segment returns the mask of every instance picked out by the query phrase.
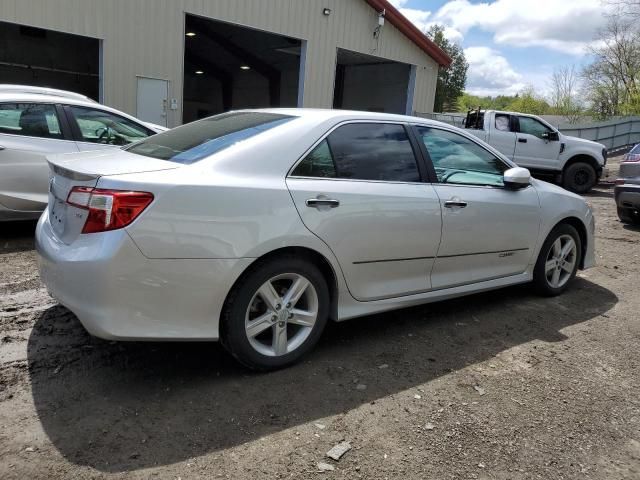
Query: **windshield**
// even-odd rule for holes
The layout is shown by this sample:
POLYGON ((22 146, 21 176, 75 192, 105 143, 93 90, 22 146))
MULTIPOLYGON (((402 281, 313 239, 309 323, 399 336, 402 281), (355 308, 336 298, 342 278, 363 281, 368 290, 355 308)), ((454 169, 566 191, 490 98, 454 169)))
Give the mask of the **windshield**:
POLYGON ((191 164, 249 138, 293 120, 298 117, 262 112, 231 112, 200 120, 156 135, 133 145, 125 150, 139 155, 186 164, 191 164))

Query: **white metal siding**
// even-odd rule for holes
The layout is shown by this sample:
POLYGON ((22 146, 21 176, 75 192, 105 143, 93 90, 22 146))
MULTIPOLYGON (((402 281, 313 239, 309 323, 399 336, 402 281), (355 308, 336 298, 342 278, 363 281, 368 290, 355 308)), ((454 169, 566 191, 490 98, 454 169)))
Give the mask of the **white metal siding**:
MULTIPOLYGON (((170 81, 170 96, 182 104, 182 82, 185 12, 307 40, 304 98, 304 106, 330 108, 332 104, 337 47, 417 66, 413 107, 415 111, 432 112, 438 67, 436 62, 387 21, 377 43, 373 37, 373 32, 378 23, 377 13, 363 0, 0 0, 0 20, 103 39, 104 103, 135 115, 137 76, 165 79, 170 81), (325 7, 333 9, 330 16, 324 16, 322 12, 325 7)), ((168 125, 180 124, 181 109, 169 113, 168 125)))

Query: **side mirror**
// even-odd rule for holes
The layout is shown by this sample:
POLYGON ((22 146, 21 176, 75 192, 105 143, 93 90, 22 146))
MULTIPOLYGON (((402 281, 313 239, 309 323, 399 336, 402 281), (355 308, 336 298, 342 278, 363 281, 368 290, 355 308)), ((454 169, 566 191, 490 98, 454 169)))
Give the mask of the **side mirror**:
POLYGON ((551 132, 546 132, 542 134, 542 138, 549 141, 559 141, 559 136, 558 132, 554 131, 549 131, 551 132))
POLYGON ((516 190, 524 188, 530 185, 531 179, 531 175, 528 169, 519 167, 515 167, 505 171, 503 177, 503 181, 505 188, 512 190, 516 190))

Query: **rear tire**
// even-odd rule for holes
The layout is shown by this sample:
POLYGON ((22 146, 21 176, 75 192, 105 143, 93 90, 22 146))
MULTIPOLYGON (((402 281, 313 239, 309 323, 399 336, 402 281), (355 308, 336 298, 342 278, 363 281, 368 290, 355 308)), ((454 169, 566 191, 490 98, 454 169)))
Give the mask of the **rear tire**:
POLYGON ((619 218, 621 222, 636 225, 640 225, 640 213, 633 209, 629 208, 625 208, 617 207, 617 213, 619 218))
POLYGON ((575 193, 582 194, 587 192, 595 186, 597 182, 597 175, 593 166, 585 162, 575 162, 564 169, 562 187, 575 193))
POLYGON ((582 246, 579 234, 574 227, 568 224, 560 224, 550 232, 541 249, 534 269, 533 284, 537 291, 544 296, 557 296, 564 292, 575 276, 582 256, 582 246))
POLYGON ((291 255, 268 260, 255 266, 236 285, 226 301, 221 321, 221 339, 224 346, 240 363, 253 370, 264 371, 277 369, 293 364, 314 347, 322 334, 329 316, 330 295, 326 281, 319 269, 312 263, 304 258, 291 255))

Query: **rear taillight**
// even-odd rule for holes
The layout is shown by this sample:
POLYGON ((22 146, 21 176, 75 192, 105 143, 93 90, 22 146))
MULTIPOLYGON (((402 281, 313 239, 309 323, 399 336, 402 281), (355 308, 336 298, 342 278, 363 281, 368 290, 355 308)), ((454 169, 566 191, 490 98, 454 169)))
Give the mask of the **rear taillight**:
POLYGON ((623 178, 619 178, 615 180, 615 185, 623 185, 625 184, 625 180, 623 178))
POLYGON ((67 199, 67 203, 76 207, 87 210, 88 214, 82 233, 97 233, 122 228, 132 223, 153 200, 153 194, 146 192, 101 189, 85 187, 74 187, 70 192, 67 199))
POLYGON ((623 158, 622 162, 629 162, 631 163, 636 162, 640 162, 640 154, 632 154, 630 153, 626 155, 623 158))

